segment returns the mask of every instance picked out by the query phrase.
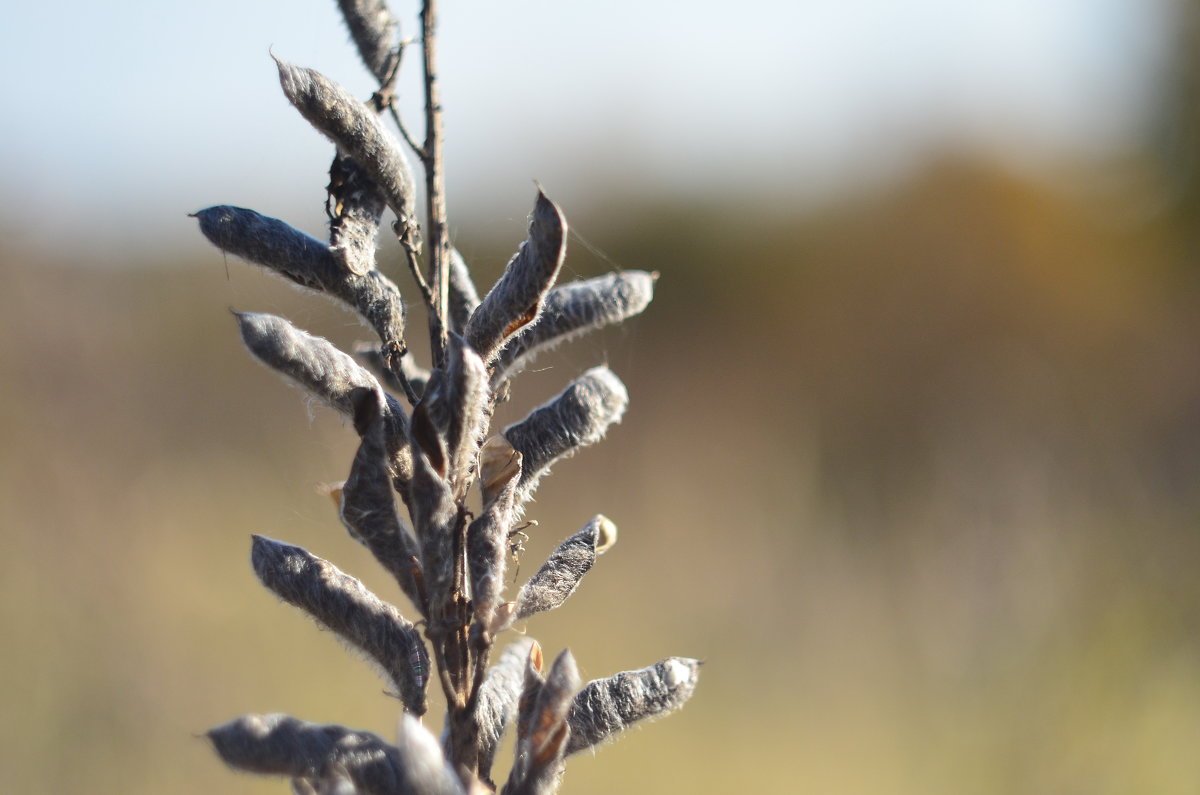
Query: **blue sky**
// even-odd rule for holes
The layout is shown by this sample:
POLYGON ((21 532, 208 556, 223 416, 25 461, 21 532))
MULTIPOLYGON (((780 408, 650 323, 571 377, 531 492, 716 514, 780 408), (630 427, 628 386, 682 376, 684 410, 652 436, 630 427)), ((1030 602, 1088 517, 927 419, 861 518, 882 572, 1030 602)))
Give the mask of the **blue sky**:
MULTIPOLYGON (((469 216, 521 217, 536 178, 565 202, 599 192, 622 196, 679 191, 718 198, 758 188, 815 201, 901 174, 935 146, 973 147, 1028 166, 1084 159, 1119 148, 1134 136, 1163 66, 1170 0, 814 0, 804 1, 531 0, 443 2, 441 41, 451 208, 469 216)), ((118 249, 130 240, 153 245, 174 242, 187 232, 186 212, 212 203, 235 203, 282 216, 318 234, 329 145, 303 123, 282 97, 267 51, 325 73, 367 97, 371 83, 354 56, 332 0, 85 3, 71 0, 54 4, 18 4, 7 10, 0 51, 6 107, 0 131, 0 168, 6 176, 5 227, 37 245, 118 249)), ((415 31, 415 4, 392 2, 409 35, 415 31)), ((406 72, 413 97, 418 61, 411 57, 406 72)), ((415 104, 409 104, 410 125, 418 126, 415 104)))

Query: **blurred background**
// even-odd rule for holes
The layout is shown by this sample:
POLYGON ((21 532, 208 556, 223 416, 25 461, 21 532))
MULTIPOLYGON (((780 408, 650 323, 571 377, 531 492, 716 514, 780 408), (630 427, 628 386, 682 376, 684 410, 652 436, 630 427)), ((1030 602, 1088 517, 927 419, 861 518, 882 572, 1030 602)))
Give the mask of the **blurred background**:
MULTIPOLYGON (((564 609, 528 625, 551 654, 569 645, 589 679, 679 654, 707 660, 696 696, 684 711, 569 765, 564 792, 1193 793, 1200 784, 1200 487, 1200 184, 1200 10, 1183 0, 912 0, 553 3, 444 3, 441 47, 453 237, 486 289, 521 240, 538 179, 574 225, 564 280, 625 268, 659 270, 658 297, 644 317, 566 348, 519 380, 500 420, 516 420, 585 368, 605 361, 629 384, 632 408, 603 444, 559 465, 540 490, 521 578, 597 511, 615 519, 622 537, 564 609)), ((302 544, 404 605, 394 586, 345 534, 317 484, 343 479, 356 446, 353 430, 247 359, 226 309, 274 312, 346 346, 369 335, 352 316, 207 246, 186 213, 218 202, 252 207, 321 236, 329 147, 283 100, 267 49, 369 94, 371 86, 329 1, 92 4, 75 1, 8 8, 0 40, 5 109, 0 131, 0 308, 7 331, 0 340, 0 679, 8 683, 0 716, 0 790, 7 792, 286 792, 285 783, 225 771, 200 734, 242 712, 280 712, 392 734, 397 710, 373 672, 256 584, 248 563, 250 532, 302 544)), ((416 128, 417 57, 405 72, 405 113, 416 128)), ((384 266, 414 298, 394 244, 382 241, 384 266)), ((395 0, 407 35, 415 33, 416 6, 395 0)))

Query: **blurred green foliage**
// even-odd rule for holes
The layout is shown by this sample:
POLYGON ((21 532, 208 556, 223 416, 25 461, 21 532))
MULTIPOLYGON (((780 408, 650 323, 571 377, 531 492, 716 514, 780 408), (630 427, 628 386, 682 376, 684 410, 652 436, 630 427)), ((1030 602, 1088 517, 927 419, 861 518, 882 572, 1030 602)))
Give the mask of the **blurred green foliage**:
MULTIPOLYGON (((1185 201, 1154 212, 1125 212, 1138 196, 1081 193, 964 159, 944 158, 889 192, 799 213, 776 200, 566 209, 577 230, 564 279, 622 267, 660 270, 657 302, 629 328, 575 343, 520 380, 503 417, 515 419, 586 367, 607 360, 630 386, 631 411, 606 442, 557 467, 529 514, 539 521, 520 570, 528 575, 559 540, 601 510, 621 526, 621 538, 563 612, 531 620, 529 630, 552 653, 569 644, 589 679, 679 653, 708 659, 696 698, 680 713, 568 767, 566 792, 1191 793, 1200 779, 1200 622, 1198 289, 1185 201)), ((224 307, 276 312, 343 345, 369 336, 349 315, 213 251, 197 261, 97 270, 9 249, 1 275, 3 404, 0 674, 10 687, 0 724, 0 790, 8 792, 286 792, 286 784, 226 772, 198 734, 244 711, 281 711, 391 734, 397 707, 373 673, 256 585, 247 562, 252 531, 302 544, 404 604, 367 554, 346 537, 318 483, 343 479, 354 451, 354 432, 247 359, 224 307)), ((510 240, 459 240, 482 274, 495 275, 523 231, 515 221, 510 240)))

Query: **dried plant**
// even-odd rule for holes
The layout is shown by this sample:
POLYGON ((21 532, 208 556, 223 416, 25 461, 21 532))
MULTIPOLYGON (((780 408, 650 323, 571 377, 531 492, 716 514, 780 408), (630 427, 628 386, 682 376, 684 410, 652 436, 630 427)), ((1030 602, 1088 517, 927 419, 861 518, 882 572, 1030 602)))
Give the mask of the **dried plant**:
POLYGON ((255 211, 221 205, 196 212, 202 233, 219 248, 344 303, 359 314, 379 339, 349 355, 277 316, 237 312, 242 339, 253 356, 353 422, 361 441, 347 479, 334 493, 345 528, 392 575, 418 615, 411 621, 357 580, 304 549, 255 535, 252 565, 263 585, 359 650, 385 674, 404 710, 394 744, 373 733, 275 715, 245 715, 208 733, 222 760, 242 770, 290 777, 297 793, 460 793, 496 790, 491 771, 499 742, 510 725, 516 734, 515 758, 502 793, 556 792, 567 755, 602 744, 633 722, 666 714, 691 697, 700 663, 676 657, 581 686, 574 658, 564 649, 546 669, 539 645, 523 636, 492 656, 499 636, 515 622, 562 605, 618 535, 614 523, 599 515, 564 541, 510 600, 505 597, 506 565, 528 501, 552 464, 600 440, 626 409, 627 393, 619 378, 604 366, 589 370, 524 419, 496 433, 489 429, 495 405, 507 395, 509 381, 538 354, 564 341, 640 313, 651 299, 656 275, 632 270, 555 287, 566 251, 567 227, 562 211, 539 190, 526 239, 491 290, 481 300, 465 263, 449 242, 443 181, 441 108, 436 69, 436 1, 421 5, 419 48, 423 56, 424 142, 415 142, 395 110, 393 89, 407 43, 382 0, 338 0, 354 42, 380 88, 364 103, 316 71, 277 61, 282 88, 298 112, 336 145, 327 190, 328 244, 255 211), (432 367, 418 366, 405 345, 406 308, 396 284, 375 267, 376 236, 386 208, 396 216, 392 227, 428 313, 432 367), (439 682, 448 712, 440 741, 421 725, 429 681, 439 682), (408 146, 425 174, 425 226, 420 229, 408 146), (383 123, 390 115, 399 138, 383 123), (410 520, 400 517, 397 495, 410 520))

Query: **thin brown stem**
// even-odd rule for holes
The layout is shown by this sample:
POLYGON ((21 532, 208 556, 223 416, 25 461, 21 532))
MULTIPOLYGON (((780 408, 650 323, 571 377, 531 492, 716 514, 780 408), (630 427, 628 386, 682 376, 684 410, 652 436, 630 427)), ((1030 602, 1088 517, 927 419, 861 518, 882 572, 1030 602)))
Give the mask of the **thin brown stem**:
POLYGON ((435 302, 429 318, 430 337, 435 364, 441 366, 447 339, 449 261, 449 243, 447 231, 443 153, 443 131, 442 110, 436 65, 437 50, 436 46, 437 0, 424 0, 421 14, 425 99, 426 140, 423 148, 426 180, 428 249, 429 255, 428 281, 434 293, 435 302))

